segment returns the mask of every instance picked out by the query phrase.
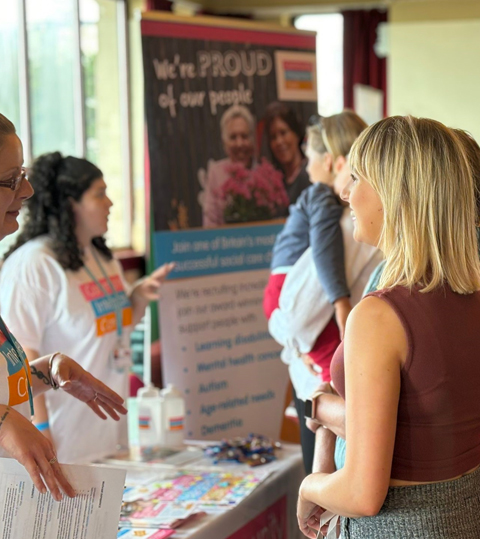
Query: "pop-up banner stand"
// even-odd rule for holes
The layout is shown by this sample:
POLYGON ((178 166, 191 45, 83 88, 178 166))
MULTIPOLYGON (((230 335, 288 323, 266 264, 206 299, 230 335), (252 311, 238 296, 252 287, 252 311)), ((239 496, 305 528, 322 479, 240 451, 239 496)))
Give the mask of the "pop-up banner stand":
POLYGON ((148 139, 149 187, 152 214, 151 253, 155 267, 174 260, 177 266, 163 287, 159 308, 163 379, 182 390, 186 399, 186 438, 215 440, 254 432, 278 438, 282 422, 288 375, 286 366, 280 362, 280 348, 269 335, 262 307, 263 291, 268 280, 272 246, 282 224, 273 211, 269 214, 259 194, 249 200, 242 190, 245 182, 269 182, 271 209, 283 201, 275 189, 277 178, 263 131, 263 120, 266 108, 273 101, 285 101, 304 123, 316 111, 315 34, 220 18, 190 18, 147 12, 141 21, 145 80, 145 107, 148 139), (235 148, 232 139, 244 136, 244 123, 249 125, 248 139, 235 148), (243 159, 247 167, 238 167, 237 161, 243 159), (229 114, 239 122, 235 124, 227 119, 229 114))

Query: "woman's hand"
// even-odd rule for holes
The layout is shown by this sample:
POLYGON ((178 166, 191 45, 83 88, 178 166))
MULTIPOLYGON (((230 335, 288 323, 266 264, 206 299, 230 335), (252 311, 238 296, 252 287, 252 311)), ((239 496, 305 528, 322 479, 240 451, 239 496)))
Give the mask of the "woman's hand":
POLYGON ((152 274, 142 279, 136 283, 132 292, 132 297, 140 298, 146 302, 157 301, 160 297, 160 292, 161 286, 164 282, 169 274, 175 268, 175 263, 168 263, 163 265, 152 273, 152 274))
POLYGON ((320 528, 320 519, 325 510, 317 505, 303 498, 300 490, 297 506, 297 519, 300 531, 307 537, 314 539, 316 539, 320 528))
POLYGON ((0 446, 13 458, 23 465, 29 474, 36 488, 42 493, 47 493, 47 487, 56 501, 60 501, 62 497, 61 490, 69 497, 75 497, 76 493, 63 474, 60 466, 57 461, 55 451, 51 442, 37 430, 31 422, 11 407, 4 405, 0 405, 0 446))
POLYGON ((50 374, 61 389, 81 401, 86 403, 101 419, 108 419, 104 411, 115 420, 120 420, 118 413, 124 415, 128 412, 123 405, 124 399, 99 380, 83 369, 79 364, 69 357, 62 354, 59 354, 54 357, 50 374))
POLYGON ((52 446, 55 447, 53 439, 53 437, 49 428, 47 428, 39 432, 51 443, 52 443, 52 446))
POLYGON ((307 354, 301 354, 301 358, 303 362, 307 368, 313 376, 318 377, 320 373, 321 375, 321 369, 317 366, 312 358, 307 354))

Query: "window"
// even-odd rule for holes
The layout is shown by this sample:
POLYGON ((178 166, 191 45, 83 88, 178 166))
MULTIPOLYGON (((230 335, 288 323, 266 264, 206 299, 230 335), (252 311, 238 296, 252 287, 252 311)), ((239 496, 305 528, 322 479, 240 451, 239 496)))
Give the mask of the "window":
POLYGON ((117 3, 110 0, 82 0, 80 4, 80 37, 85 101, 86 157, 99 166, 103 173, 108 189, 108 194, 114 203, 110 213, 108 239, 110 244, 122 247, 131 246, 131 223, 129 216, 130 195, 124 181, 124 163, 122 159, 122 129, 120 72, 117 15, 117 3), (125 238, 129 238, 128 245, 125 244, 125 238))
POLYGON ((319 114, 327 116, 343 111, 343 17, 340 13, 330 14, 301 15, 295 21, 295 27, 302 30, 308 30, 317 32, 316 44, 317 66, 318 101, 319 114))
POLYGON ((27 0, 26 5, 30 101, 32 140, 32 155, 35 157, 47 152, 58 151, 66 155, 78 155, 75 128, 75 87, 74 80, 75 58, 75 15, 73 3, 60 0, 27 0))
POLYGON ((16 7, 14 2, 7 2, 0 2, 0 81, 9 81, 9 84, 0 84, 0 111, 10 119, 20 129, 21 122, 20 115, 19 71, 19 59, 18 55, 19 45, 19 11, 16 7))
MULTIPOLYGON (((62 154, 88 158, 102 170, 108 187, 108 193, 114 204, 110 215, 108 239, 110 247, 119 248, 132 247, 132 231, 133 183, 131 165, 129 82, 128 71, 126 2, 106 0, 9 0, 0 2, 0 78, 10 82, 0 86, 0 111, 13 121, 25 147, 25 155, 34 158, 43 153, 59 150, 62 154), (22 36, 26 36, 26 50, 21 50, 22 36), (22 85, 22 78, 28 71, 28 83, 22 85)), ((138 241, 136 246, 142 248, 144 241, 138 241)))

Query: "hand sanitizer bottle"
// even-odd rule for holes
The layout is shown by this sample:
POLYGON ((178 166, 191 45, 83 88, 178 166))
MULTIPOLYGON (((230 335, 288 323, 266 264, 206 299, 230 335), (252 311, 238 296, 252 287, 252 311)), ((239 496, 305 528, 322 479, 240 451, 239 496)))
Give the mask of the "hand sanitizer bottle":
POLYGON ((164 437, 164 444, 167 446, 182 446, 184 438, 185 401, 182 392, 176 388, 173 384, 168 384, 166 388, 161 391, 161 395, 163 399, 163 415, 164 437))
POLYGON ((141 453, 154 447, 164 445, 163 434, 164 428, 162 420, 163 412, 163 398, 159 389, 150 384, 148 386, 140 389, 137 394, 138 439, 141 453))

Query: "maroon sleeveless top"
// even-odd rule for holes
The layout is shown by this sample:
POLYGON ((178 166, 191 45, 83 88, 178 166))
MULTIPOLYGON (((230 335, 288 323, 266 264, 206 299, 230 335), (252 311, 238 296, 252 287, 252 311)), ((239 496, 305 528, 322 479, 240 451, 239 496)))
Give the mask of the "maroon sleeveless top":
MULTIPOLYGON (((455 294, 448 286, 426 294, 400 286, 367 294, 385 300, 395 311, 405 330, 408 340, 408 356, 401 372, 401 382, 396 435, 391 478, 409 481, 441 481, 464 473, 480 464, 480 292, 468 295, 455 294)), ((338 393, 345 399, 344 355, 342 342, 332 359, 331 370, 332 380, 338 393)))

